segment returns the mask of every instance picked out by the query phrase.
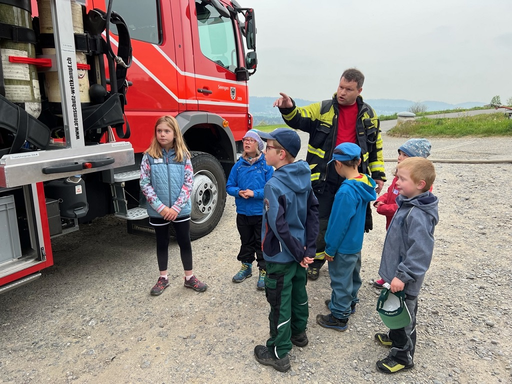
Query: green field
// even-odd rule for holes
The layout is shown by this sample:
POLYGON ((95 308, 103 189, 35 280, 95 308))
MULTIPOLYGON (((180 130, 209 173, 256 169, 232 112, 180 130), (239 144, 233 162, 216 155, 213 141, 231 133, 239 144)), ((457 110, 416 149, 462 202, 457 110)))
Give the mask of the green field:
MULTIPOLYGON (((480 107, 475 107, 468 109, 451 109, 447 110, 431 111, 421 112, 416 114, 417 117, 440 114, 451 113, 458 113, 468 111, 489 109, 489 107, 487 106, 484 106, 480 107)), ((395 113, 394 114, 388 115, 381 115, 379 116, 379 120, 383 121, 390 120, 396 120, 398 116, 397 115, 399 114, 395 113)))
MULTIPOLYGON (((386 133, 390 136, 403 137, 421 136, 426 137, 440 136, 449 137, 476 136, 512 136, 512 119, 510 119, 503 113, 493 113, 473 116, 462 116, 454 118, 436 118, 418 117, 416 120, 407 122, 393 128, 386 133)), ((253 129, 269 132, 277 128, 287 127, 285 123, 276 125, 258 125, 253 129)), ((442 111, 437 113, 443 113, 442 111)))
POLYGON ((271 125, 262 125, 254 126, 253 129, 265 132, 270 132, 278 128, 289 128, 283 121, 283 124, 271 125))
POLYGON ((403 137, 421 136, 426 137, 440 136, 449 137, 476 136, 512 136, 512 120, 502 113, 494 113, 490 114, 484 114, 472 116, 463 116, 455 118, 425 118, 427 117, 418 118, 414 121, 405 122, 393 128, 386 133, 390 136, 403 137))

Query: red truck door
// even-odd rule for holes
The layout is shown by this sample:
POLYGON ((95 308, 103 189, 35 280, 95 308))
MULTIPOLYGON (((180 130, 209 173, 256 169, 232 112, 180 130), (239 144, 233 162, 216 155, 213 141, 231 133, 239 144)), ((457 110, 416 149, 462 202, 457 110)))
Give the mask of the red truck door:
POLYGON ((189 57, 193 58, 193 63, 185 61, 186 71, 195 73, 196 83, 195 93, 199 106, 199 110, 206 110, 219 115, 228 121, 235 140, 241 140, 248 127, 247 121, 248 107, 247 81, 236 81, 235 69, 243 64, 243 48, 240 43, 238 23, 232 18, 222 17, 213 5, 197 0, 190 0, 190 7, 197 17, 191 17, 189 26, 192 39, 192 45, 183 48, 191 50, 189 57))

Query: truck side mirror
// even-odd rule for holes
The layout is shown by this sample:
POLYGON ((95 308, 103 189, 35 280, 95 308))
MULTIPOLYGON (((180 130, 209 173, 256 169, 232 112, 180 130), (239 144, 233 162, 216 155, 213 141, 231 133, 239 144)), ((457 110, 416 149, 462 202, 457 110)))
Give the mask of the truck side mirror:
POLYGON ((246 68, 250 70, 256 70, 257 64, 257 53, 254 51, 250 51, 252 52, 248 52, 246 56, 246 68))
POLYGON ((256 32, 255 19, 254 10, 249 8, 245 14, 245 33, 246 39, 247 49, 251 50, 255 50, 256 48, 256 32))

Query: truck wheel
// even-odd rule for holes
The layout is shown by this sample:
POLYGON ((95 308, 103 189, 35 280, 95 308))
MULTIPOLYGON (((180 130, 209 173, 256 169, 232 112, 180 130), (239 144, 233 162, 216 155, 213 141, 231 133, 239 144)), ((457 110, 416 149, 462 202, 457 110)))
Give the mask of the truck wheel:
POLYGON ((209 154, 202 152, 191 152, 191 160, 194 172, 194 178, 193 189, 191 195, 191 203, 192 207, 191 212, 190 235, 192 240, 200 238, 210 233, 216 227, 222 216, 224 210, 226 199, 226 178, 222 166, 216 158, 209 154))

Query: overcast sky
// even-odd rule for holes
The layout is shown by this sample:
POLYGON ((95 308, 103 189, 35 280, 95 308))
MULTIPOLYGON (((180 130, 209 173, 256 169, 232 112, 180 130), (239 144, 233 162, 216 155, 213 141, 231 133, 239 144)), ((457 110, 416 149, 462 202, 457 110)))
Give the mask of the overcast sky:
POLYGON ((432 100, 453 103, 473 101, 488 103, 494 95, 500 95, 503 104, 512 96, 512 0, 436 0, 424 1, 402 0, 238 0, 242 6, 255 8, 257 32, 258 71, 249 81, 251 96, 279 96, 278 92, 284 92, 295 98, 317 101, 330 97, 336 90, 342 70, 355 66, 363 72, 366 78, 362 95, 367 98, 407 99, 414 101, 432 100))

